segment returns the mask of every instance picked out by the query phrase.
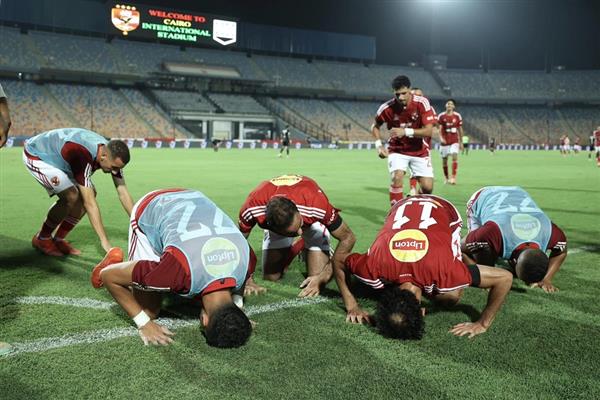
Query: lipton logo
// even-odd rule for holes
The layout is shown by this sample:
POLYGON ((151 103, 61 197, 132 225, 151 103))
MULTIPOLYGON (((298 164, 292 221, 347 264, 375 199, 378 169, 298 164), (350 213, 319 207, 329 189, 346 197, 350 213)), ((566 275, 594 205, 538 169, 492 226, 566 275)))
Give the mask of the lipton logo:
POLYGON ((211 275, 216 277, 227 276, 231 274, 238 266, 240 262, 240 255, 237 246, 228 239, 218 237, 209 239, 202 248, 201 253, 202 260, 206 271, 211 275))
POLYGON ((429 248, 429 244, 427 236, 422 231, 414 229, 408 229, 397 232, 391 239, 389 243, 389 251, 395 259, 401 262, 415 262, 421 260, 427 253, 429 248))
POLYGON ((284 175, 271 179, 270 181, 273 185, 278 186, 291 186, 296 184, 302 180, 302 176, 296 175, 284 175))
POLYGON ((514 234, 521 240, 531 240, 537 237, 541 229, 541 223, 538 218, 532 215, 528 214, 513 214, 510 221, 512 230, 514 234))

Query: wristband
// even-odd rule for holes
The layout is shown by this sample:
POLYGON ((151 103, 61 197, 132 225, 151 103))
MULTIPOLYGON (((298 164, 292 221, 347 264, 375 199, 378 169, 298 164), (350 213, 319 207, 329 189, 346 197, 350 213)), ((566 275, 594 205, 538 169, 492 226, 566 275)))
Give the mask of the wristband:
POLYGON ((143 310, 133 318, 134 323, 136 324, 138 329, 140 329, 147 324, 151 319, 143 310))
POLYGON ((377 149, 381 147, 383 146, 381 145, 383 145, 381 140, 379 139, 378 138, 375 142, 375 146, 377 149))
POLYGON ((412 128, 406 128, 404 129, 405 133, 405 136, 410 138, 414 137, 414 129, 412 128))

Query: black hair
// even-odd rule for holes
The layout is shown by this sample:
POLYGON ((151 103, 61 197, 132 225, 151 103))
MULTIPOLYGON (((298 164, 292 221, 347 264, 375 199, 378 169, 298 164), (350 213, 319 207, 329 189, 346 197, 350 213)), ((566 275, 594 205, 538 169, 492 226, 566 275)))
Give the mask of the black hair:
POLYGON ((520 274, 519 278, 523 280, 527 285, 542 281, 548 271, 549 259, 545 252, 539 249, 526 249, 519 255, 517 263, 520 267, 520 274))
POLYGON ((403 87, 409 88, 411 87, 411 83, 408 77, 403 75, 402 75, 395 77, 391 84, 392 88, 395 90, 397 90, 403 87))
POLYGON ((374 317, 377 328, 382 335, 390 338, 407 340, 408 339, 417 340, 421 339, 424 333, 424 321, 419 302, 413 292, 401 289, 397 286, 393 285, 385 288, 378 301, 376 312, 374 317))
POLYGON ((251 323, 246 315, 242 310, 232 303, 224 306, 217 310, 209 319, 209 323, 205 329, 204 334, 208 345, 220 348, 235 348, 244 345, 248 340, 252 331, 251 323))
POLYGON ((130 154, 128 146, 121 140, 110 140, 107 145, 107 148, 111 158, 113 159, 119 158, 126 165, 130 160, 130 154))
POLYGON ((269 230, 277 232, 285 231, 292 223, 294 217, 298 210, 294 202, 283 196, 273 196, 267 204, 265 213, 266 217, 266 224, 269 230))
POLYGON ((446 100, 446 103, 450 101, 454 104, 454 105, 456 108, 457 104, 455 100, 456 99, 450 98, 446 100))

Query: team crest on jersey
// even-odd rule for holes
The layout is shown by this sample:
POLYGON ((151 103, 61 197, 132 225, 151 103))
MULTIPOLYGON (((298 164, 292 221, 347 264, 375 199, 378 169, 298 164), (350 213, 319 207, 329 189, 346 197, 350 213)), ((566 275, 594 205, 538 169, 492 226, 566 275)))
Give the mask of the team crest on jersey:
POLYGON ((427 254, 429 247, 428 237, 421 231, 414 229, 408 229, 397 232, 392 238, 389 243, 389 248, 390 252, 395 259, 401 262, 415 262, 420 260, 427 254))
POLYGON ((53 184, 51 185, 58 186, 60 183, 60 181, 58 177, 57 176, 53 176, 55 177, 52 177, 50 181, 53 184))
POLYGON ((121 31, 123 35, 128 35, 128 32, 132 31, 138 28, 140 21, 140 13, 136 9, 136 7, 123 5, 117 5, 111 9, 111 20, 114 26, 121 31))
POLYGON ((531 240, 535 238, 539 233, 541 229, 541 224, 539 220, 534 216, 527 214, 516 214, 511 217, 510 224, 511 222, 511 227, 514 233, 519 239, 526 240, 531 240))
POLYGON ((231 273, 238 267, 240 260, 240 255, 238 249, 232 241, 221 237, 216 237, 208 240, 202 248, 201 255, 205 269, 210 275, 217 277, 231 273))
POLYGON ((302 177, 298 175, 284 175, 271 179, 270 182, 271 183, 276 186, 291 186, 296 184, 302 180, 302 177))

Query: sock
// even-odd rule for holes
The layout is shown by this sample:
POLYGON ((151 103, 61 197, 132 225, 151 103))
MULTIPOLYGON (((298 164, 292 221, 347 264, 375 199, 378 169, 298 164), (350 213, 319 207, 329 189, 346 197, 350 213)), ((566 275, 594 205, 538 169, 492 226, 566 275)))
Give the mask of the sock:
POLYGON ((444 175, 447 180, 448 178, 448 168, 447 164, 443 166, 444 175))
POLYGON ((41 239, 47 239, 52 237, 52 233, 59 223, 46 219, 46 220, 43 224, 39 234, 38 233, 38 238, 41 239))
POLYGON ((67 216, 60 225, 56 233, 55 238, 55 239, 60 240, 64 240, 64 239, 69 232, 75 227, 80 220, 74 217, 68 216, 67 216))
POLYGON ((303 238, 301 238, 295 242, 292 246, 289 253, 288 257, 284 260, 283 265, 284 270, 287 269, 294 259, 304 248, 305 243, 303 238))
POLYGON ((453 161, 452 164, 452 175, 455 179, 456 176, 458 164, 458 161, 453 161))
POLYGON ((397 186, 399 187, 391 186, 390 186, 389 190, 389 194, 391 206, 392 206, 398 201, 402 200, 403 196, 403 186, 397 186))
POLYGON ((416 190, 417 180, 416 178, 411 177, 410 180, 410 188, 411 190, 414 189, 416 190))

